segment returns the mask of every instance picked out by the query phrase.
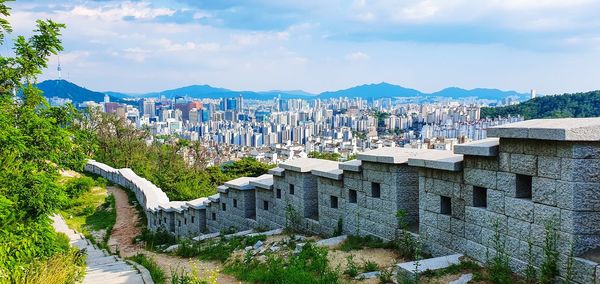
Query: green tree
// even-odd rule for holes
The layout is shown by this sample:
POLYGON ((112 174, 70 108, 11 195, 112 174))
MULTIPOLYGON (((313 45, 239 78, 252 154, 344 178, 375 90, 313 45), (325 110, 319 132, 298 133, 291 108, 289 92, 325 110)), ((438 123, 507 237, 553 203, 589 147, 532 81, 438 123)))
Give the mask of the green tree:
MULTIPOLYGON (((53 230, 48 216, 66 201, 65 189, 57 183, 59 169, 68 167, 77 169, 83 166, 85 154, 76 144, 77 139, 70 127, 75 123, 76 114, 73 108, 69 106, 61 108, 50 107, 35 85, 37 77, 47 65, 48 57, 62 50, 59 31, 66 26, 48 20, 44 21, 38 20, 33 34, 29 39, 19 35, 13 42, 14 57, 0 56, 0 222, 0 277, 8 275, 36 259, 43 259, 66 250, 69 246, 53 230)), ((0 44, 4 45, 5 34, 12 31, 7 19, 10 10, 6 0, 0 0, 0 44)))

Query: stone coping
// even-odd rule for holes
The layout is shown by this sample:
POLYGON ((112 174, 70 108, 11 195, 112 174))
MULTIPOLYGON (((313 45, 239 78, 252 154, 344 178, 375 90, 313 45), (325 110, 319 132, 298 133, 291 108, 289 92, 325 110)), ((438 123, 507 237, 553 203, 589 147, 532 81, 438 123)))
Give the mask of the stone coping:
POLYGON ((362 161, 357 159, 356 160, 352 160, 344 162, 339 164, 339 169, 346 171, 360 172, 362 168, 362 161))
POLYGON ((488 128, 487 133, 487 137, 512 138, 533 139, 563 141, 600 141, 600 116, 593 118, 573 118, 551 119, 537 119, 524 121, 488 128))
POLYGON ((181 201, 170 201, 170 202, 163 204, 158 204, 159 208, 166 212, 181 212, 185 209, 187 208, 186 203, 187 202, 181 201))
POLYGON ((196 199, 186 202, 186 205, 194 209, 205 209, 206 207, 205 202, 209 199, 205 197, 196 199))
POLYGON ((220 198, 220 195, 219 194, 216 194, 209 196, 208 199, 210 202, 219 202, 220 198))
POLYGON ((343 176, 343 170, 340 169, 324 170, 315 169, 311 171, 313 175, 330 179, 337 180, 342 180, 343 176))
POLYGON ((286 170, 304 173, 310 172, 315 169, 320 170, 327 170, 338 169, 339 162, 332 161, 320 159, 308 158, 299 158, 301 159, 296 159, 284 162, 279 164, 279 167, 286 170))
POLYGON ((256 178, 250 177, 242 177, 235 179, 224 183, 225 186, 231 189, 242 190, 250 190, 254 189, 254 186, 250 184, 250 181, 254 180, 256 178))
POLYGON ((474 156, 479 156, 494 157, 498 155, 499 145, 499 138, 486 138, 488 139, 479 140, 463 144, 459 144, 454 146, 454 154, 460 154, 474 156))
POLYGON ((256 187, 264 189, 271 190, 273 189, 274 180, 273 179, 273 175, 268 174, 264 174, 260 176, 255 178, 254 180, 250 181, 250 184, 256 187))
POLYGON ((416 157, 409 158, 408 165, 417 167, 421 167, 434 169, 450 171, 458 171, 462 170, 463 155, 453 153, 449 151, 439 150, 428 150, 428 152, 422 154, 416 157))
POLYGON ((280 176, 280 177, 284 176, 284 169, 279 167, 278 167, 271 169, 267 172, 270 174, 276 176, 280 176))
POLYGON ((219 185, 221 186, 217 186, 217 192, 225 194, 227 194, 229 189, 228 187, 224 185, 219 185))
POLYGON ((383 148, 375 149, 358 154, 358 160, 369 162, 379 163, 396 164, 404 164, 408 162, 408 159, 419 155, 430 150, 426 149, 418 149, 395 147, 385 147, 383 148))

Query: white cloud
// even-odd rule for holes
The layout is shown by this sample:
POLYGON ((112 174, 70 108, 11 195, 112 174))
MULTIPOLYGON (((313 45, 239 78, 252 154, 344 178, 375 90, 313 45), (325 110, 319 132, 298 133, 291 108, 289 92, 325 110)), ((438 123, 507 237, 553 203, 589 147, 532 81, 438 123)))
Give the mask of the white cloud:
POLYGON ((150 6, 150 3, 146 2, 125 2, 118 4, 109 4, 97 7, 94 8, 80 5, 74 7, 67 13, 73 16, 81 16, 94 18, 106 21, 120 21, 127 17, 146 20, 153 19, 160 16, 172 16, 177 11, 167 8, 154 8, 150 6))
POLYGON ((370 56, 362 52, 358 51, 358 52, 351 53, 346 56, 347 59, 351 61, 357 62, 364 61, 368 61, 370 58, 370 56))
POLYGON ((131 48, 127 48, 123 50, 123 54, 121 56, 124 58, 140 63, 144 62, 146 58, 150 56, 152 52, 151 50, 145 49, 138 47, 135 47, 131 48))
POLYGON ((164 38, 157 41, 158 44, 163 50, 171 52, 188 51, 197 50, 195 51, 212 52, 220 50, 220 44, 212 42, 210 43, 197 43, 189 41, 182 43, 176 43, 168 39, 164 38))

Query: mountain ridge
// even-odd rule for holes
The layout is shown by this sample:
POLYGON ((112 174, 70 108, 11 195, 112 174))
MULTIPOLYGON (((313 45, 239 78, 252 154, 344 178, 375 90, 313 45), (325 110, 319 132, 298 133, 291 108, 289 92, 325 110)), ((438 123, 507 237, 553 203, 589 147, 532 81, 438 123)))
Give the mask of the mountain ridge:
POLYGON ((162 91, 137 94, 131 94, 110 91, 100 92, 93 91, 65 80, 48 80, 37 84, 47 97, 57 96, 70 99, 75 102, 90 101, 102 101, 105 94, 109 95, 112 101, 119 101, 125 99, 137 99, 163 96, 167 98, 173 98, 185 96, 196 98, 224 98, 237 97, 241 95, 245 98, 263 100, 279 97, 286 99, 297 98, 312 99, 316 98, 327 99, 341 97, 355 98, 359 97, 369 100, 383 98, 412 97, 442 97, 458 99, 471 97, 492 100, 500 100, 507 97, 514 96, 524 99, 528 97, 528 94, 489 88, 464 89, 457 87, 449 87, 433 93, 425 93, 418 90, 384 82, 359 85, 344 89, 333 91, 327 91, 316 94, 309 93, 301 90, 242 91, 238 91, 202 84, 191 85, 162 91))

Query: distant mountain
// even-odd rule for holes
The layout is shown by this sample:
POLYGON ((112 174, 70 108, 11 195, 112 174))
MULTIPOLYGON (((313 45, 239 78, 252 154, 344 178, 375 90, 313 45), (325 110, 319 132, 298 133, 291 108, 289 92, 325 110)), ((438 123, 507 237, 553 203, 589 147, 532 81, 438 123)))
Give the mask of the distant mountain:
MULTIPOLYGON (((48 80, 37 84, 38 88, 43 91, 43 95, 46 97, 57 97, 71 99, 74 104, 79 103, 85 101, 91 101, 100 102, 104 100, 104 93, 92 91, 88 89, 84 88, 65 80, 48 80)), ((119 98, 109 95, 112 101, 120 101, 119 98)))
POLYGON ((600 90, 591 92, 538 97, 515 105, 500 107, 481 108, 481 118, 492 117, 503 117, 520 115, 527 119, 546 118, 579 117, 600 117, 600 90))
POLYGON ((497 89, 493 89, 479 88, 468 90, 456 87, 450 87, 440 91, 429 94, 430 96, 439 97, 463 98, 474 97, 481 99, 496 100, 500 100, 507 97, 512 96, 518 97, 522 99, 526 99, 529 95, 525 93, 520 93, 513 91, 504 91, 497 89))
POLYGON ((403 87, 383 82, 378 84, 367 84, 354 87, 347 89, 336 91, 322 92, 324 93, 319 94, 319 98, 324 99, 342 97, 354 98, 359 97, 366 99, 391 98, 394 97, 413 97, 425 95, 417 90, 403 87))
POLYGON ((277 90, 256 92, 250 91, 238 91, 206 85, 194 85, 157 92, 138 94, 125 93, 108 91, 104 92, 95 92, 79 86, 64 80, 49 80, 37 84, 47 97, 54 97, 69 98, 75 103, 92 100, 98 102, 102 101, 105 94, 109 95, 112 101, 121 101, 125 99, 132 99, 164 96, 168 98, 182 97, 203 98, 226 98, 242 96, 247 99, 265 100, 280 97, 284 99, 297 98, 302 98, 306 99, 315 98, 325 99, 342 97, 355 98, 359 97, 369 100, 383 98, 408 97, 426 97, 432 99, 436 97, 442 97, 460 99, 472 97, 481 99, 498 100, 511 96, 515 96, 523 100, 527 98, 528 94, 520 93, 513 91, 504 91, 496 89, 490 89, 480 88, 469 90, 453 87, 429 94, 413 89, 387 83, 367 84, 336 91, 329 91, 318 94, 313 94, 300 90, 277 90))

